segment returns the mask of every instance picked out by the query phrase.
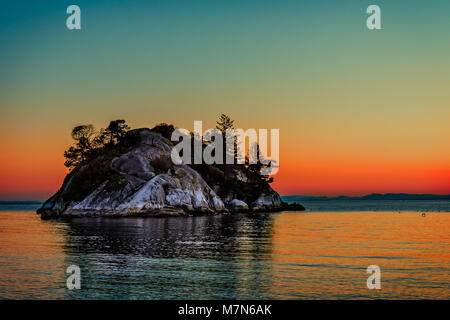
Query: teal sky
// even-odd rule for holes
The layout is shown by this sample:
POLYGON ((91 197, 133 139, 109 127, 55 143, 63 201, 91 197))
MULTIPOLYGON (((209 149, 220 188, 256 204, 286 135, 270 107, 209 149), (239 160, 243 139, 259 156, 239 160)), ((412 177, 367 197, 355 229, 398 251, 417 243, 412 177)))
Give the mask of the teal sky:
MULTIPOLYGON (((40 190, 39 181, 51 176, 45 184, 48 190, 54 190, 64 175, 61 154, 70 142, 69 131, 75 124, 92 123, 100 127, 112 119, 125 118, 133 127, 150 126, 163 120, 190 129, 194 120, 202 120, 210 127, 221 112, 229 113, 242 128, 279 128, 281 133, 281 160, 287 165, 276 180, 283 193, 321 194, 403 191, 436 192, 450 191, 450 151, 441 147, 449 144, 450 94, 448 89, 450 81, 450 1, 361 1, 357 0, 261 1, 19 1, 0 2, 0 144, 5 152, 0 163, 0 175, 19 182, 14 172, 40 172, 31 185, 40 190), (383 30, 371 31, 366 28, 366 8, 372 4, 380 5, 383 30), (82 30, 66 30, 66 7, 72 4, 81 6, 82 30), (294 158, 309 155, 305 163, 306 176, 296 176, 296 180, 306 182, 301 188, 288 179, 297 168, 294 158), (339 186, 339 169, 360 168, 345 185, 339 186), (387 178, 368 183, 364 172, 374 171, 387 178), (35 159, 40 159, 38 169, 24 159, 31 149, 35 159), (392 177, 405 180, 402 185, 388 180, 392 177), (396 170, 407 170, 397 177, 392 175, 396 170), (330 158, 326 164, 316 160, 330 158)), ((0 190, 27 190, 32 187, 18 183, 14 188, 5 182, 0 190)))
MULTIPOLYGON (((364 67, 372 56, 375 70, 381 62, 389 66, 390 60, 415 60, 418 64, 414 66, 421 69, 424 63, 434 64, 447 56, 449 45, 448 36, 450 25, 447 14, 450 8, 448 1, 317 1, 76 1, 82 11, 82 31, 70 31, 65 28, 65 9, 72 1, 38 1, 9 1, 1 3, 0 40, 3 49, 0 53, 0 88, 3 99, 13 99, 23 91, 40 99, 57 95, 70 99, 79 98, 80 90, 86 98, 106 95, 120 98, 124 96, 147 97, 149 87, 159 95, 190 92, 212 83, 221 89, 245 88, 249 83, 265 82, 264 75, 268 74, 274 83, 287 76, 286 72, 301 72, 312 75, 319 62, 323 69, 317 76, 343 77, 350 61, 354 69, 364 67), (365 10, 372 2, 382 7, 382 31, 370 33, 365 26, 365 10), (431 53, 429 61, 422 60, 422 55, 431 53)), ((377 77, 377 70, 371 72, 377 77)))

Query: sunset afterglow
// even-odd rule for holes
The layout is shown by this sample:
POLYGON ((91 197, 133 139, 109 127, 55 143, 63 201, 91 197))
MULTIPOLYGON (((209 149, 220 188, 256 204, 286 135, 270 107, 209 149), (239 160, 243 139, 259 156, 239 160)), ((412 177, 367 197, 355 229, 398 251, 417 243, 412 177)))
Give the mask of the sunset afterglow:
POLYGON ((373 33, 365 28, 365 3, 359 10, 350 10, 345 2, 316 1, 307 5, 292 1, 265 3, 249 1, 246 5, 215 2, 181 8, 167 3, 148 3, 136 0, 133 6, 118 4, 110 6, 104 1, 78 1, 87 13, 82 30, 74 33, 63 28, 64 6, 29 1, 2 5, 0 16, 0 69, 0 200, 29 199, 44 200, 58 189, 67 171, 64 166, 63 151, 71 145, 70 130, 76 125, 92 122, 99 130, 113 119, 125 119, 133 128, 150 127, 163 121, 190 130, 194 120, 202 120, 209 129, 221 113, 228 113, 240 128, 280 128, 280 169, 272 186, 283 195, 356 195, 393 192, 450 194, 450 90, 450 61, 448 57, 449 3, 426 7, 421 1, 410 1, 406 12, 401 1, 390 1, 384 4, 384 29, 373 33), (421 28, 410 26, 415 16, 421 16, 421 28))

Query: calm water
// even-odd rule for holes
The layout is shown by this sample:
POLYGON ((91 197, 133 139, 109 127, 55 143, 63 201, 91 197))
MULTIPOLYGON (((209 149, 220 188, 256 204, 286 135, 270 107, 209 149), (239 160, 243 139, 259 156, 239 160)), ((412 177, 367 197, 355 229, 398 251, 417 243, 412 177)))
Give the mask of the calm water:
POLYGON ((27 299, 265 299, 412 299, 417 298, 450 299, 450 201, 442 201, 437 205, 425 201, 427 215, 415 210, 396 212, 401 209, 391 206, 388 212, 385 205, 366 211, 328 211, 321 205, 309 212, 287 212, 263 215, 222 215, 206 217, 139 219, 74 219, 70 222, 43 221, 32 211, 35 207, 1 206, 0 213, 0 298, 27 299), (80 265, 82 276, 82 290, 67 290, 65 269, 72 264, 80 265), (382 274, 382 290, 368 290, 366 286, 366 267, 373 264, 380 266, 382 274))

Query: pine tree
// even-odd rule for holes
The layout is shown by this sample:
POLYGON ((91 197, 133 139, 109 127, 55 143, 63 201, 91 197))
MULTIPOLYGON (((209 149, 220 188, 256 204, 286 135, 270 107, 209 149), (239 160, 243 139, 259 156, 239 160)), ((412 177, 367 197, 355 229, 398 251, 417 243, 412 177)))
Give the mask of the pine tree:
POLYGON ((224 114, 221 114, 220 118, 219 119, 216 123, 217 123, 216 128, 224 134, 225 134, 226 130, 229 129, 234 129, 234 122, 231 118, 224 114))

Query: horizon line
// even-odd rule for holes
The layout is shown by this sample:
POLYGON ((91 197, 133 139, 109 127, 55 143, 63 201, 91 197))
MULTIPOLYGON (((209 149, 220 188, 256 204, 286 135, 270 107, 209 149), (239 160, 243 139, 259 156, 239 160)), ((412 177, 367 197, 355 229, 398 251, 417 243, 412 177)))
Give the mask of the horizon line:
MULTIPOLYGON (((372 192, 373 193, 368 193, 361 195, 339 195, 335 196, 329 195, 309 195, 303 194, 279 195, 282 197, 299 197, 322 198, 337 198, 342 197, 355 198, 359 198, 367 196, 376 195, 380 195, 384 196, 389 195, 398 195, 421 196, 429 196, 450 197, 450 194, 446 194, 424 193, 412 193, 402 192, 394 193, 390 192, 386 193, 372 192)), ((0 198, 0 202, 35 202, 42 203, 47 200, 25 199, 5 200, 0 198)))

